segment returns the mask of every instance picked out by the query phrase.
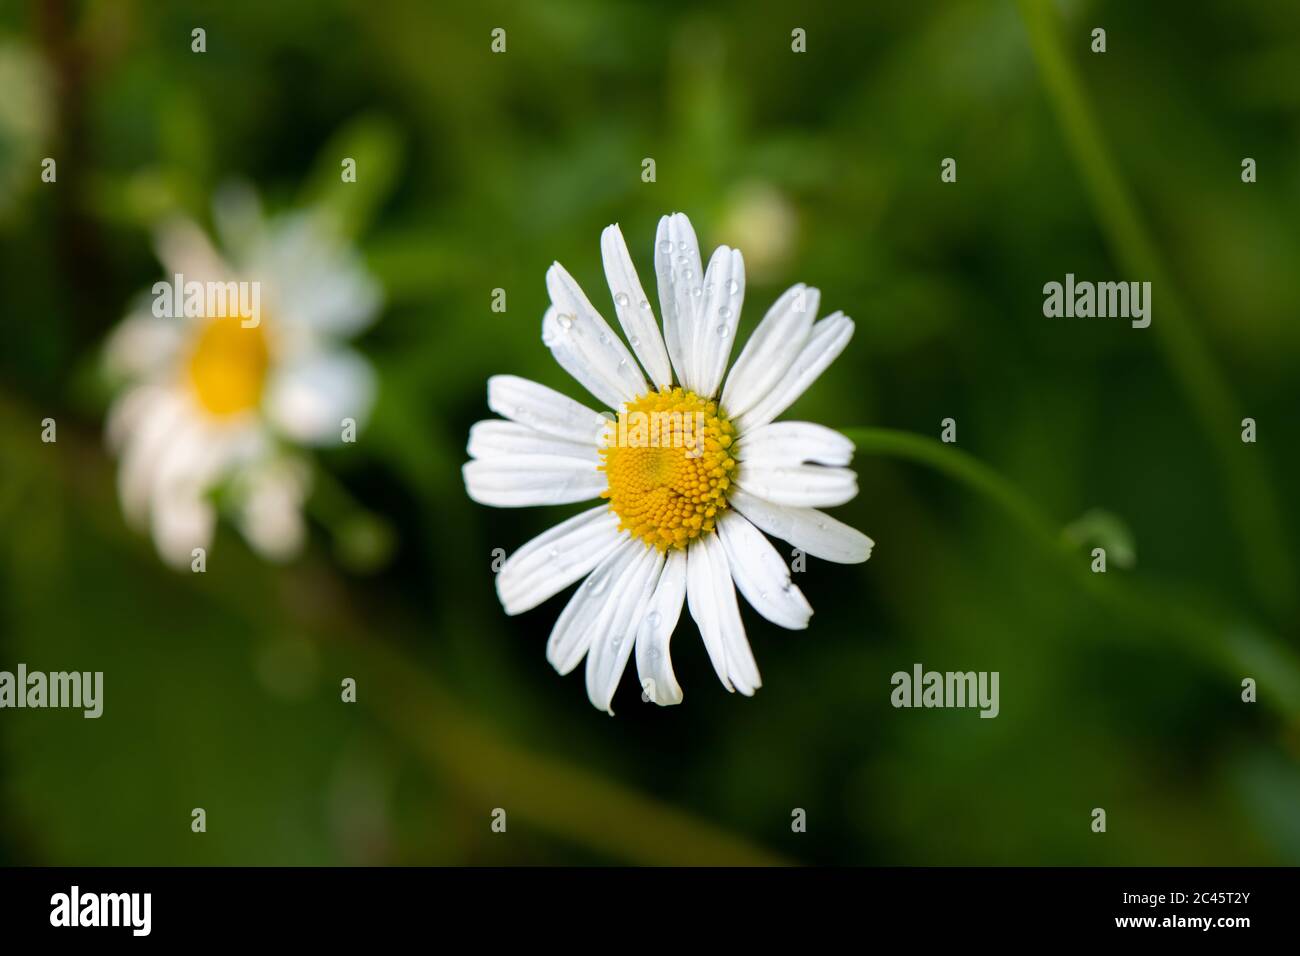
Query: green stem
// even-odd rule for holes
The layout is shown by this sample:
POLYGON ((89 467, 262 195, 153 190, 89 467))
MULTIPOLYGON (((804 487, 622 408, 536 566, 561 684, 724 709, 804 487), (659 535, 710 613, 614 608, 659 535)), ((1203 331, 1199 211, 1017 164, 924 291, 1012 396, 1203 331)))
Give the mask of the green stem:
POLYGON ((1283 523, 1275 487, 1252 448, 1238 440, 1242 415, 1240 404, 1203 343, 1128 190, 1061 39, 1056 5, 1049 0, 1019 0, 1019 6, 1048 96, 1093 203, 1101 227, 1123 267, 1161 290, 1162 316, 1151 325, 1179 383, 1213 445, 1225 474, 1229 503, 1250 585, 1273 610, 1286 613, 1296 601, 1292 555, 1283 535, 1283 523))
POLYGON ((840 430, 854 442, 859 453, 873 453, 910 460, 929 466, 970 487, 992 500, 1028 532, 1047 548, 1057 548, 1057 537, 1051 524, 1042 515, 1034 504, 1009 482, 981 461, 952 447, 917 434, 881 428, 851 427, 840 430))
POLYGON ((1068 575, 1083 589, 1112 610, 1135 622, 1237 678, 1266 674, 1270 692, 1259 699, 1292 719, 1300 719, 1300 662, 1289 646, 1272 635, 1223 617, 1208 609, 1189 606, 1186 600, 1162 598, 1148 593, 1150 588, 1117 574, 1091 574, 1087 563, 1049 517, 1019 488, 981 461, 960 450, 925 436, 879 428, 851 427, 839 429, 856 444, 858 454, 893 457, 931 467, 977 492, 1011 516, 1054 560, 1063 565, 1068 575))

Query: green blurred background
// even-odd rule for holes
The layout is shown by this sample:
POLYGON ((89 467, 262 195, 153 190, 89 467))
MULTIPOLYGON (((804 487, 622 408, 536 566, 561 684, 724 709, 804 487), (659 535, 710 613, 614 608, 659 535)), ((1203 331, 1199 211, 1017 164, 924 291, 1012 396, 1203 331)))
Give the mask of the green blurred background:
POLYGON ((0 861, 13 864, 450 864, 475 863, 1300 864, 1300 636, 1297 591, 1300 364, 1300 10, 1274 2, 1100 3, 444 2, 281 0, 271 3, 5 1, 0 32, 0 668, 104 670, 105 716, 94 722, 68 711, 0 711, 0 861), (809 631, 789 634, 743 611, 765 685, 752 700, 726 694, 685 616, 672 651, 686 703, 659 710, 626 675, 609 719, 544 661, 544 641, 564 599, 509 620, 492 592, 491 551, 513 549, 566 514, 566 509, 490 510, 470 503, 459 478, 468 426, 484 416, 487 375, 520 373, 581 397, 539 342, 546 266, 561 259, 608 315, 598 230, 619 221, 648 287, 655 221, 673 209, 690 213, 704 245, 738 244, 750 267, 743 337, 784 287, 803 280, 858 321, 855 341, 789 416, 938 437, 942 418, 957 419, 957 446, 861 441, 859 498, 836 512, 877 541, 869 563, 844 567, 813 560, 798 582, 817 611, 809 631), (159 274, 149 230, 176 210, 207 221, 213 190, 232 179, 254 183, 273 210, 319 201, 341 207, 388 300, 382 319, 358 342, 379 370, 380 402, 360 443, 319 456, 326 483, 307 554, 285 569, 262 563, 223 523, 203 575, 171 573, 123 522, 103 441, 102 339, 159 274), (1042 317, 1042 286, 1070 272, 1082 279, 1153 281, 1153 326, 1042 317), (1001 714, 891 708, 889 675, 913 666, 1001 672, 1001 714), (1121 548, 1131 538, 1136 564, 1090 575, 1091 547, 1121 548), (377 563, 348 541, 374 525, 392 531, 392 554, 377 563), (338 184, 339 157, 358 158, 358 184, 338 184), (43 156, 58 158, 58 184, 39 182, 43 156), (44 417, 58 419, 58 444, 39 442, 44 417), (345 676, 359 681, 355 706, 338 700, 345 676), (957 183, 939 182, 943 157, 958 159, 957 183), (1258 421, 1258 443, 1239 441, 1243 416, 1258 421), (190 52, 190 29, 207 29, 207 53, 190 52), (191 833, 191 808, 207 809, 208 832, 191 833), (1241 702, 1242 678, 1258 681, 1259 703, 1241 702), (1088 49, 1096 26, 1109 32, 1104 56, 1088 49), (1245 156, 1258 160, 1259 182, 1241 183, 1245 156), (1107 833, 1090 831, 1092 808, 1107 809, 1107 833), (489 51, 494 27, 507 29, 507 53, 489 51), (793 28, 807 30, 807 54, 791 53, 793 28), (791 832, 792 809, 807 810, 807 833, 791 832), (642 158, 656 159, 657 182, 641 182, 642 158), (495 807, 508 811, 507 833, 490 830, 495 807), (506 314, 489 309, 496 287, 508 292, 506 314))

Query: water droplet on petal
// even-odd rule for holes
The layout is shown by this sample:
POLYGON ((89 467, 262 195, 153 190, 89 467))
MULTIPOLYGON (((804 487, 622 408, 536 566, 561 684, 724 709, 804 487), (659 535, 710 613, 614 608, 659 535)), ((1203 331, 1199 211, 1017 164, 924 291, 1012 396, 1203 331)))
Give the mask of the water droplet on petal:
POLYGON ((719 337, 725 337, 729 332, 729 327, 726 323, 717 326, 716 331, 719 337))
POLYGON ((638 346, 640 342, 639 337, 635 336, 631 336, 629 340, 631 344, 634 348, 638 346))
POLYGON ((642 299, 640 303, 640 308, 644 311, 650 312, 651 306, 648 300, 642 299))
POLYGON ((659 243, 659 250, 664 253, 671 253, 672 249, 672 245, 671 241, 665 239, 659 243))
POLYGON ((646 618, 646 623, 650 628, 652 630, 657 629, 661 620, 661 614, 657 611, 651 611, 646 618))
POLYGON ((557 322, 562 329, 568 330, 572 328, 574 320, 573 316, 566 314, 562 314, 557 317, 557 322))
POLYGON ((629 297, 626 293, 620 292, 614 296, 616 304, 620 307, 626 307, 630 301, 629 297))
POLYGON ((740 289, 740 285, 738 281, 732 278, 728 283, 728 291, 730 295, 737 295, 740 289))
POLYGON ((727 306, 722 306, 719 310, 719 316, 723 319, 729 319, 732 314, 731 308, 727 306))

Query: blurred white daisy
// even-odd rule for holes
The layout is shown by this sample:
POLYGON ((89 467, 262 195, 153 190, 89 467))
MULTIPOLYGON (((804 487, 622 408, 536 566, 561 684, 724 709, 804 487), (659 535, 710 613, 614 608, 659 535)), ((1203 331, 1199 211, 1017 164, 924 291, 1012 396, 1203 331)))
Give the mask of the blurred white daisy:
POLYGON ((844 504, 857 494, 856 474, 847 468, 854 447, 846 437, 821 425, 775 421, 843 350, 854 330, 850 319, 838 312, 816 322, 819 290, 796 284, 774 303, 727 374, 744 292, 744 267, 740 252, 720 246, 702 271, 698 242, 685 214, 662 217, 653 249, 663 318, 662 336, 617 224, 601 235, 605 273, 630 352, 560 263, 546 274, 551 303, 543 319, 542 339, 562 366, 614 414, 601 413, 535 382, 504 374, 488 379, 488 405, 505 419, 482 420, 471 428, 463 480, 473 501, 499 507, 555 505, 602 497, 606 501, 553 527, 509 556, 496 577, 497 592, 508 615, 528 610, 585 577, 552 629, 546 656, 562 675, 586 659, 586 687, 593 706, 611 713, 611 699, 634 648, 644 694, 661 705, 680 703, 683 696, 670 664, 669 643, 685 603, 699 628, 710 660, 726 688, 751 695, 761 682, 738 611, 736 588, 763 617, 787 629, 806 628, 812 611, 765 531, 808 554, 845 564, 867 560, 871 539, 817 509, 844 504))
POLYGON ((118 487, 122 508, 132 525, 149 528, 161 558, 177 567, 190 564, 193 549, 210 546, 219 507, 233 519, 251 545, 267 559, 284 560, 297 553, 304 539, 303 503, 310 488, 310 464, 298 448, 340 443, 347 419, 363 423, 374 400, 375 384, 371 367, 359 354, 340 343, 373 322, 381 302, 380 288, 365 270, 357 252, 341 239, 323 212, 309 210, 266 220, 250 189, 227 189, 214 202, 214 220, 222 248, 218 251, 191 221, 173 221, 159 230, 155 249, 167 273, 161 286, 181 275, 184 283, 257 283, 260 310, 255 322, 233 305, 186 317, 182 303, 171 303, 176 316, 157 314, 160 295, 147 294, 112 333, 105 349, 109 372, 124 384, 109 411, 106 429, 109 445, 120 457, 118 487))

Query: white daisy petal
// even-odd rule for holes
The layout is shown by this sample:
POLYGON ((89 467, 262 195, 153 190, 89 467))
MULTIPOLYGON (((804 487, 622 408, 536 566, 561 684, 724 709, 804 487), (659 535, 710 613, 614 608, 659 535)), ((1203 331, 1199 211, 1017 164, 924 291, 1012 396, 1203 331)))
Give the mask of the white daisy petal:
POLYGON ((682 703, 683 695, 672 668, 669 647, 672 636, 679 620, 686 592, 687 572, 687 556, 685 550, 673 549, 668 553, 653 594, 637 627, 636 638, 636 657, 638 673, 643 692, 661 707, 682 703))
POLYGON ((488 405, 491 410, 512 421, 533 427, 539 431, 556 437, 593 445, 601 443, 611 419, 544 385, 514 375, 495 375, 488 379, 488 405))
POLYGON ((851 461, 854 449, 853 441, 833 429, 812 423, 789 421, 782 421, 760 426, 742 434, 737 443, 737 458, 752 465, 791 465, 812 462, 823 465, 844 466, 851 461))
POLYGON ((156 317, 149 309, 141 308, 124 319, 112 332, 105 346, 105 364, 111 375, 135 379, 147 377, 174 362, 185 340, 186 325, 184 319, 156 317))
POLYGON ((337 349, 332 351, 305 355, 278 368, 268 384, 264 408, 268 417, 283 434, 299 443, 318 446, 338 444, 342 439, 345 418, 362 425, 367 419, 375 398, 376 386, 374 371, 366 360, 350 349, 337 349))
POLYGON ((541 534, 519 548, 506 559, 496 576, 496 592, 507 614, 514 615, 534 608, 590 572, 623 538, 617 530, 618 517, 603 504, 572 517, 541 534))
POLYGON ((774 503, 796 507, 831 507, 846 503, 858 494, 856 475, 851 469, 808 465, 761 466, 746 464, 740 470, 735 483, 740 488, 774 503))
POLYGON ((793 584, 789 569, 780 555, 762 533, 741 514, 728 509, 717 523, 718 532, 730 563, 731 573, 736 585, 752 607, 768 620, 784 628, 797 630, 806 628, 813 611, 798 587, 793 584))
POLYGON ((857 530, 818 510, 779 505, 750 494, 739 488, 733 488, 729 496, 729 504, 764 532, 786 541, 803 552, 828 561, 848 564, 865 562, 870 556, 873 546, 872 540, 857 530))
POLYGON ((154 496, 150 502, 150 531, 159 554, 165 562, 175 568, 182 568, 192 564, 194 548, 206 548, 210 545, 215 525, 216 514, 213 505, 194 489, 178 487, 154 496))
MULTIPOLYGON (((174 218, 159 227, 155 234, 155 250, 157 257, 168 273, 161 282, 171 280, 177 274, 182 275, 185 282, 225 281, 231 278, 230 268, 202 230, 191 220, 184 218, 174 218)), ((178 303, 175 308, 180 311, 178 303)))
POLYGON ((278 324, 291 326, 293 333, 310 340, 322 337, 351 337, 370 325, 383 303, 383 288, 367 271, 361 257, 338 233, 334 220, 316 210, 282 215, 271 221, 247 254, 244 265, 251 278, 267 277, 267 293, 262 300, 263 312, 273 313, 278 324))
POLYGON ((547 272, 546 281, 552 304, 543 321, 543 341, 551 350, 558 362, 597 397, 614 408, 648 391, 645 380, 635 360, 622 341, 591 303, 577 283, 557 261, 547 272))
POLYGON ((586 683, 589 699, 597 709, 613 714, 611 702, 634 646, 637 627, 654 592, 664 561, 664 555, 655 548, 645 548, 620 584, 620 594, 610 616, 594 636, 586 660, 586 683))
POLYGON ((628 569, 646 552, 643 544, 630 538, 621 539, 620 544, 601 561, 573 595, 553 627, 547 646, 547 659, 560 674, 569 674, 582 659, 619 597, 620 583, 626 580, 628 569))
POLYGON ((650 303, 644 292, 619 226, 613 223, 602 232, 601 245, 605 273, 614 301, 616 314, 621 326, 642 366, 650 378, 652 387, 672 385, 672 370, 663 338, 650 303))
POLYGON ((573 318, 552 306, 545 311, 542 322, 542 341, 550 350, 557 363, 593 396, 606 406, 617 409, 628 400, 619 386, 608 377, 601 365, 593 362, 584 349, 583 342, 590 340, 590 331, 573 333, 573 318))
POLYGON ((708 535, 691 545, 687 552, 687 606, 700 632, 706 651, 718 677, 728 691, 734 692, 734 687, 729 677, 725 647, 718 621, 718 611, 715 605, 712 582, 713 578, 708 554, 703 543, 713 536, 708 535))
POLYGON ((477 503, 499 507, 519 507, 573 503, 597 498, 606 487, 605 475, 594 467, 592 463, 578 459, 545 455, 529 455, 471 460, 461 467, 468 495, 477 503))
POLYGON ((734 343, 744 296, 745 278, 743 258, 740 252, 721 245, 714 253, 705 275, 703 299, 694 348, 697 377, 696 392, 705 397, 713 397, 720 387, 734 343))
POLYGON ((566 440, 542 433, 526 425, 498 419, 489 419, 475 423, 470 430, 467 452, 474 459, 526 455, 548 455, 581 459, 595 465, 600 463, 599 449, 593 444, 566 440))
POLYGON ((777 385, 736 421, 738 429, 742 432, 768 423, 790 407, 845 348, 853 334, 854 325, 851 319, 837 312, 815 324, 807 342, 777 385))
POLYGON ((125 438, 117 479, 119 495, 124 513, 132 523, 143 524, 148 514, 149 497, 153 486, 157 460, 166 449, 173 434, 187 419, 184 400, 163 390, 141 411, 136 425, 125 438))
POLYGON ((771 307, 750 336, 728 375, 722 394, 722 405, 734 419, 752 408, 773 389, 786 373, 807 341, 820 303, 820 290, 800 284, 789 288, 771 307))
POLYGON ((706 534, 692 543, 688 551, 687 574, 687 603, 691 614, 698 626, 708 654, 721 681, 728 690, 738 690, 749 697, 762 683, 741 622, 727 556, 721 543, 715 534, 706 534))
POLYGON ((227 432, 214 429, 201 420, 194 418, 183 418, 169 431, 165 447, 158 452, 151 466, 152 475, 150 495, 156 496, 181 487, 189 489, 193 494, 198 494, 216 482, 226 468, 238 462, 243 445, 241 430, 237 429, 227 432))
POLYGON ((306 536, 306 527, 302 512, 303 504, 310 487, 310 473, 301 462, 290 459, 282 459, 256 467, 243 476, 238 489, 237 521, 242 532, 249 543, 261 556, 271 561, 281 562, 290 559, 300 551, 306 536))
POLYGON ((106 445, 116 454, 121 452, 125 444, 132 439, 141 420, 149 415, 168 390, 165 386, 148 384, 128 388, 124 393, 114 400, 107 413, 105 429, 106 445))
POLYGON ((679 383, 690 389, 695 389, 695 381, 692 348, 695 338, 699 305, 697 291, 702 292, 702 267, 698 241, 689 220, 684 214, 676 213, 660 218, 655 245, 655 265, 666 347, 679 383))

